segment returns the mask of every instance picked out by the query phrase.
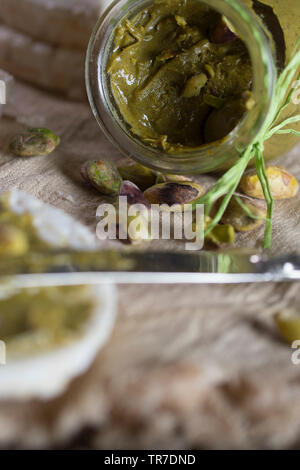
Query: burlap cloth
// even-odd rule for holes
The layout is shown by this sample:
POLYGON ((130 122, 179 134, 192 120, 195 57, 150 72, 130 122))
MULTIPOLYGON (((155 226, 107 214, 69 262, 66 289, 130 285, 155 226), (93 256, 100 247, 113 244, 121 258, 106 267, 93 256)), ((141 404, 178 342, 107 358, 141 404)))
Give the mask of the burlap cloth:
MULTIPOLYGON (((300 367, 292 364, 290 347, 281 340, 273 323, 273 314, 287 305, 300 305, 299 284, 269 284, 262 286, 250 285, 230 286, 119 286, 119 315, 113 334, 108 344, 85 375, 75 380, 64 394, 51 402, 0 403, 0 442, 2 447, 26 447, 152 448, 297 448, 300 438, 300 367)), ((18 83, 15 95, 15 107, 0 122, 0 189, 5 191, 14 187, 21 189, 67 212, 94 230, 96 208, 101 201, 99 193, 83 184, 79 172, 80 164, 89 158, 120 157, 100 132, 87 104, 71 103, 18 83), (25 160, 10 157, 6 148, 11 135, 29 125, 48 126, 61 136, 62 143, 52 156, 25 160)), ((300 250, 299 197, 292 200, 276 203, 272 253, 300 250)), ((299 147, 282 159, 281 163, 300 179, 299 147)), ((263 228, 250 236, 239 237, 238 244, 254 246, 262 242, 263 228)), ((206 186, 212 183, 213 177, 202 176, 198 179, 206 186)))

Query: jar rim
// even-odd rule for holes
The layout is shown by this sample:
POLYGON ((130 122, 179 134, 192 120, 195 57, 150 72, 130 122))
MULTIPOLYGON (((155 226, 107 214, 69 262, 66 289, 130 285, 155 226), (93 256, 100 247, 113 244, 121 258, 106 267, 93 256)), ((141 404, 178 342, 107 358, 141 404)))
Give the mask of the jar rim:
POLYGON ((199 0, 228 17, 235 28, 242 38, 248 49, 253 66, 253 93, 256 104, 252 110, 246 112, 244 116, 234 129, 223 140, 210 143, 194 149, 184 149, 175 153, 169 153, 145 144, 131 132, 121 115, 109 89, 109 82, 106 71, 114 36, 115 28, 128 14, 133 15, 153 2, 153 0, 114 0, 103 13, 96 24, 89 43, 86 60, 86 83, 88 98, 94 115, 101 129, 114 146, 124 155, 132 158, 144 165, 160 171, 185 174, 192 173, 202 173, 216 170, 231 163, 233 149, 240 153, 255 140, 261 129, 270 110, 275 87, 276 69, 270 42, 262 26, 253 13, 239 0, 199 0))

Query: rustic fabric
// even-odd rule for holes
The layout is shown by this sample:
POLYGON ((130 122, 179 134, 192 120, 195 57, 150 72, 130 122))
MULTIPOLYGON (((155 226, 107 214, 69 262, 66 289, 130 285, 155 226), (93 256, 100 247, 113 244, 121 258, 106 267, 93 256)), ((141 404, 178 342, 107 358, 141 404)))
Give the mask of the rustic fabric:
MULTIPOLYGON (((0 402, 0 446, 21 448, 36 447, 149 448, 293 448, 298 446, 300 438, 300 367, 291 363, 291 348, 280 339, 273 322, 273 314, 287 305, 299 307, 300 303, 299 284, 208 286, 123 286, 119 288, 119 315, 113 334, 107 346, 99 354, 91 369, 72 383, 63 395, 50 402, 0 402)), ((102 135, 86 103, 72 103, 21 84, 16 84, 15 106, 8 108, 0 123, 0 191, 19 188, 65 211, 94 230, 96 209, 101 200, 101 195, 82 181, 79 170, 83 161, 105 157, 116 159, 120 156, 102 135), (31 125, 49 127, 61 137, 61 145, 51 156, 28 159, 16 158, 9 155, 7 150, 8 142, 13 134, 31 125)), ((292 200, 275 202, 273 254, 300 250, 299 196, 292 200)), ((280 163, 300 179, 299 147, 281 159, 280 163)), ((251 234, 239 236, 237 245, 256 247, 262 243, 263 228, 251 234)), ((154 242, 142 245, 141 249, 155 248, 182 249, 180 243, 154 242)), ((206 175, 196 178, 208 189, 215 177, 206 175)))

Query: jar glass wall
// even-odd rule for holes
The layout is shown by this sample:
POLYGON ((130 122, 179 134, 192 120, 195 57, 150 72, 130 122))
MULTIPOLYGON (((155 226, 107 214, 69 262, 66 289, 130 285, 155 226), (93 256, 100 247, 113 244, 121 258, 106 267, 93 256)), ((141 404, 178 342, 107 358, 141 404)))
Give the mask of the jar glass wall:
POLYGON ((93 112, 100 126, 106 135, 122 154, 130 157, 144 165, 163 172, 185 174, 200 173, 221 170, 231 165, 239 156, 243 149, 249 145, 260 131, 270 107, 276 79, 276 51, 273 44, 254 12, 247 8, 241 0, 199 0, 220 12, 228 18, 247 46, 251 58, 253 69, 253 92, 256 104, 253 109, 247 112, 236 127, 224 140, 201 146, 196 149, 181 150, 171 153, 146 145, 130 131, 129 127, 122 117, 112 95, 107 70, 107 64, 112 52, 115 29, 125 18, 133 16, 153 2, 146 0, 118 0, 113 2, 99 20, 92 36, 88 50, 86 68, 86 76, 88 95, 93 112))

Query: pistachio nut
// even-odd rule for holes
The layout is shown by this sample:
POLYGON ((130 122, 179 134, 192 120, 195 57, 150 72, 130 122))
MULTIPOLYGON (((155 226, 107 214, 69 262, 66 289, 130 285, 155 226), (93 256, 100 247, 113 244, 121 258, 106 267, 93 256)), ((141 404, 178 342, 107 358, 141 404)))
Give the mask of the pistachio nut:
POLYGON ((182 92, 181 96, 185 98, 189 98, 193 97, 198 96, 203 88, 207 82, 207 75, 204 73, 200 73, 189 78, 185 84, 184 88, 182 92))
POLYGON ((157 176, 156 180, 156 184, 158 184, 168 182, 192 182, 192 179, 184 175, 180 175, 166 174, 158 173, 157 176))
POLYGON ((120 189, 119 196, 123 196, 127 197, 127 203, 128 205, 139 204, 144 205, 146 209, 150 209, 150 203, 145 197, 143 193, 135 184, 130 181, 123 181, 122 185, 120 189))
POLYGON ((106 160, 90 161, 86 168, 86 173, 88 177, 89 181, 97 190, 103 194, 108 195, 115 195, 119 193, 122 183, 122 179, 114 163, 110 161, 106 160))
MULTIPOLYGON (((266 173, 269 183, 271 192, 274 199, 286 199, 294 197, 298 193, 299 185, 295 177, 286 170, 277 166, 270 166, 266 168, 266 173)), ((262 187, 258 177, 255 171, 252 171, 245 174, 241 180, 240 185, 240 189, 249 196, 260 199, 264 199, 264 195, 262 187)))
POLYGON ((292 343, 300 338, 300 316, 297 316, 296 312, 292 310, 286 310, 279 314, 276 314, 274 318, 276 324, 279 332, 283 339, 288 343, 292 343))
POLYGON ((182 210, 184 204, 188 204, 196 201, 202 196, 203 192, 203 188, 199 184, 191 182, 168 182, 164 183, 158 184, 147 189, 144 193, 145 198, 152 204, 164 204, 169 206, 170 210, 182 210))
POLYGON ((11 141, 9 147, 10 150, 14 155, 22 157, 27 157, 40 156, 47 155, 54 151, 60 142, 60 138, 51 131, 47 129, 43 128, 30 128, 25 132, 15 135, 11 141))
POLYGON ((20 256, 25 254, 28 250, 29 246, 27 237, 25 233, 20 229, 14 226, 9 224, 1 223, 0 226, 0 256, 20 256))
POLYGON ((204 103, 214 108, 218 109, 222 108, 225 104, 226 103, 226 99, 212 95, 213 94, 204 93, 203 98, 204 103))
POLYGON ((214 78, 215 76, 215 71, 212 65, 208 63, 209 64, 205 64, 204 67, 210 78, 214 78))
POLYGON ((258 207, 245 198, 236 197, 234 196, 231 200, 222 218, 222 223, 232 225, 236 231, 241 232, 245 232, 254 230, 259 227, 264 223, 266 216, 266 209, 262 207, 258 207))
POLYGON ((86 182, 90 182, 87 172, 88 167, 90 162, 86 162, 81 166, 80 171, 80 172, 82 179, 86 182))
POLYGON ((211 242, 217 246, 220 246, 225 244, 230 245, 234 244, 235 240, 235 231, 233 226, 229 224, 218 224, 212 229, 210 233, 205 236, 205 240, 211 242))
POLYGON ((129 180, 135 184, 143 191, 155 184, 156 180, 156 173, 152 170, 134 161, 126 159, 123 159, 117 163, 117 167, 120 174, 124 180, 129 180))
POLYGON ((182 27, 185 27, 187 24, 187 22, 185 18, 179 15, 175 15, 175 19, 178 25, 182 27))

